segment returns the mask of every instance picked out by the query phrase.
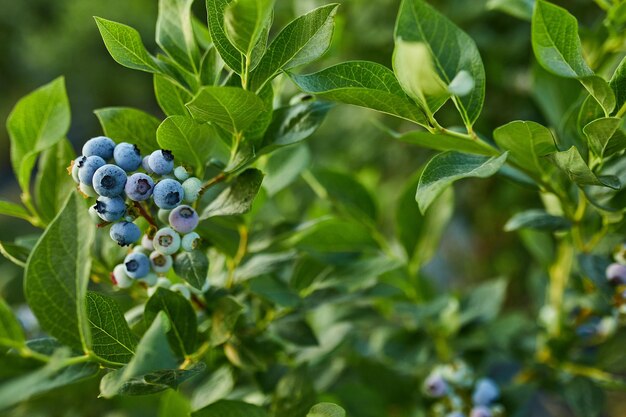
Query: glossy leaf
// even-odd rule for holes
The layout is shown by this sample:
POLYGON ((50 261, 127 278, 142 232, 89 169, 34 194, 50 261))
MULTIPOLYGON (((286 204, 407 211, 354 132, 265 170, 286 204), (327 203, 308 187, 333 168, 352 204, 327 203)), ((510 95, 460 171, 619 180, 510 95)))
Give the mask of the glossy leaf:
POLYGON ((267 38, 267 29, 272 18, 274 0, 235 0, 228 4, 224 12, 224 29, 226 34, 232 45, 251 60, 252 51, 260 40, 264 33, 267 38))
POLYGON ((618 112, 626 103, 626 57, 624 57, 615 71, 609 83, 614 93, 616 98, 616 103, 615 108, 618 112))
POLYGON ((229 183, 227 187, 201 212, 200 217, 201 220, 217 216, 228 216, 244 214, 251 210, 252 203, 260 188, 263 178, 263 174, 258 169, 248 169, 242 173, 229 183))
POLYGON ((169 116, 176 115, 188 115, 189 113, 185 105, 187 102, 191 101, 192 97, 184 88, 163 75, 155 74, 154 77, 154 88, 157 101, 164 113, 169 116))
POLYGON ((534 209, 517 213, 505 224, 504 229, 506 231, 513 231, 526 228, 532 229, 552 231, 565 230, 569 229, 572 225, 570 221, 562 217, 549 214, 546 211, 538 209, 534 209))
POLYGON ((598 157, 608 157, 626 149, 626 130, 623 119, 612 117, 600 118, 593 121, 586 125, 583 130, 588 140, 591 149, 598 157))
POLYGON ((195 250, 191 252, 183 252, 176 255, 174 266, 175 273, 182 278, 195 288, 199 290, 203 289, 207 279, 209 265, 209 261, 205 252, 200 250, 195 250))
POLYGON ((35 195, 38 208, 38 212, 45 223, 49 223, 54 218, 61 208, 67 197, 75 188, 75 184, 67 171, 68 163, 74 159, 75 155, 71 143, 65 138, 54 146, 42 152, 39 162, 39 167, 35 187, 35 195))
POLYGON ((191 6, 194 0, 160 0, 158 17, 156 27, 156 40, 158 45, 175 61, 184 68, 193 73, 198 73, 200 65, 200 52, 193 31, 191 19, 191 6))
POLYGON ((89 349, 90 341, 85 299, 89 277, 91 261, 89 253, 94 237, 94 226, 82 198, 76 193, 71 193, 62 210, 42 235, 30 255, 24 274, 24 293, 28 303, 43 329, 65 344, 78 350, 89 349))
POLYGON ((570 150, 558 152, 548 155, 549 159, 568 176, 570 180, 580 186, 592 185, 608 187, 614 189, 620 189, 621 185, 619 179, 614 176, 596 176, 585 162, 576 147, 571 147, 570 150))
POLYGON ((450 151, 438 155, 432 158, 425 167, 420 178, 416 195, 416 200, 422 213, 424 213, 430 204, 449 186, 454 182, 460 179, 473 177, 484 178, 494 175, 503 165, 507 157, 507 153, 491 158, 466 154, 450 151))
POLYGON ((157 290, 148 301, 145 308, 144 317, 145 321, 148 326, 156 319, 160 311, 165 312, 170 321, 170 328, 168 332, 168 339, 172 348, 181 358, 193 353, 195 348, 197 335, 197 321, 195 312, 189 301, 182 295, 164 288, 158 288, 157 290))
POLYGON ((96 110, 94 112, 98 118, 105 135, 111 138, 117 143, 122 142, 126 142, 137 145, 142 154, 146 155, 159 148, 156 138, 156 134, 160 121, 155 117, 137 109, 125 107, 109 107, 96 110))
POLYGON ((211 37, 216 49, 227 66, 236 73, 241 74, 244 68, 244 57, 230 41, 226 34, 224 24, 224 17, 225 9, 235 0, 206 0, 206 4, 208 19, 208 25, 211 37))
POLYGON ((410 131, 396 138, 401 141, 440 151, 455 151, 474 154, 492 156, 498 151, 489 145, 479 140, 475 140, 468 138, 461 138, 443 133, 434 134, 424 131, 410 131))

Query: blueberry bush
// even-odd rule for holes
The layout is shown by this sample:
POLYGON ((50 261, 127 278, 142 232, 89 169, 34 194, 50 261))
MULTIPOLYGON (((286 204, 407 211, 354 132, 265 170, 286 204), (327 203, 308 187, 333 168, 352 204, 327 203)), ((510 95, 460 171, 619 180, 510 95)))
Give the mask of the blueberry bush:
MULTIPOLYGON (((95 109, 102 135, 83 139, 78 155, 69 139, 70 109, 64 78, 58 78, 20 99, 7 118, 11 166, 22 194, 20 203, 0 200, 0 214, 31 224, 20 237, 0 240, 0 254, 22 270, 25 308, 0 297, 0 411, 12 415, 103 415, 225 417, 437 416, 442 417, 554 416, 622 416, 626 386, 626 252, 624 215, 626 172, 626 1, 595 0, 602 17, 582 27, 569 10, 545 0, 488 0, 485 7, 523 28, 523 40, 532 54, 518 83, 531 93, 537 111, 515 115, 515 95, 489 110, 491 56, 481 56, 479 43, 437 7, 424 0, 402 0, 396 15, 391 62, 349 60, 309 73, 301 68, 331 61, 344 23, 338 3, 316 7, 280 27, 273 22, 279 3, 272 0, 206 0, 206 23, 191 0, 159 0, 155 39, 159 52, 151 52, 133 27, 100 17, 94 19, 106 48, 115 62, 151 77, 161 116, 130 106, 95 109), (473 192, 489 177, 492 184, 503 184, 512 201, 527 200, 516 213, 504 203, 491 212, 511 216, 492 237, 514 233, 523 248, 505 254, 506 262, 525 264, 521 284, 504 275, 452 288, 438 283, 445 245, 453 235, 459 190, 473 192), (331 117, 344 109, 340 102, 386 114, 372 123, 392 140, 423 149, 429 160, 400 181, 391 211, 377 171, 367 174, 319 167, 310 141, 324 142, 318 131, 325 119, 348 125, 350 121, 331 117), (494 125, 479 120, 485 112, 515 116, 494 125)), ((487 191, 479 202, 485 208, 498 202, 487 191)), ((339 160, 351 158, 350 149, 339 160)))

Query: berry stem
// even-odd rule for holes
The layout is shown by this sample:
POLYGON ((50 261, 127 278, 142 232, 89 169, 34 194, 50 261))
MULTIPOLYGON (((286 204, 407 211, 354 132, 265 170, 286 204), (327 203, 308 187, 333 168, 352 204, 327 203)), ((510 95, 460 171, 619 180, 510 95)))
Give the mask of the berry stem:
POLYGON ((199 192, 198 195, 200 197, 212 186, 226 180, 227 176, 224 172, 219 173, 219 174, 205 182, 201 187, 199 192))
POLYGON ((158 229, 157 223, 147 210, 138 202, 134 202, 133 205, 138 211, 142 217, 143 217, 147 220, 150 225, 158 229))

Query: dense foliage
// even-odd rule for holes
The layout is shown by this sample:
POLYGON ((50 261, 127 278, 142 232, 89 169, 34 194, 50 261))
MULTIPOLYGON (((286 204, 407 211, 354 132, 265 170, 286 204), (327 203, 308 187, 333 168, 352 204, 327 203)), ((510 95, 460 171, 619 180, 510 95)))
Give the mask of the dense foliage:
MULTIPOLYGON (((398 9, 391 62, 345 61, 303 76, 299 67, 313 63, 331 49, 340 8, 334 3, 315 8, 276 29, 273 0, 206 0, 207 25, 192 14, 193 0, 160 0, 156 28, 157 55, 149 52, 135 28, 99 17, 94 19, 107 49, 117 63, 150 75, 163 120, 135 107, 108 107, 95 111, 105 136, 88 140, 77 156, 68 138, 70 110, 63 77, 52 81, 18 101, 7 120, 13 170, 21 191, 21 204, 1 200, 0 214, 24 220, 42 231, 1 242, 0 253, 23 270, 23 293, 29 309, 17 310, 0 301, 0 409, 16 415, 67 415, 48 408, 64 394, 72 404, 68 412, 83 415, 124 409, 131 415, 325 417, 344 416, 596 416, 621 412, 611 400, 625 388, 622 346, 626 296, 626 247, 623 242, 626 67, 623 26, 626 21, 626 2, 596 1, 604 16, 580 36, 578 21, 569 11, 547 1, 491 0, 488 6, 530 28, 523 38, 537 60, 523 69, 539 111, 529 119, 503 108, 510 121, 492 117, 499 109, 484 108, 490 77, 474 39, 425 0, 403 0, 398 9), (517 233, 526 250, 512 251, 503 259, 524 264, 523 286, 503 275, 457 292, 437 283, 455 257, 437 258, 444 236, 454 236, 455 181, 496 176, 511 196, 498 200, 486 192, 476 209, 527 200, 497 234, 517 233), (417 161, 392 206, 383 187, 375 187, 379 174, 322 167, 307 142, 327 118, 348 125, 348 119, 332 119, 334 103, 351 104, 393 116, 376 125, 391 138, 437 152, 422 167, 417 161), (491 123, 480 122, 485 110, 491 123)), ((336 161, 359 157, 357 149, 345 151, 336 161)), ((503 90, 513 90, 514 80, 506 80, 503 90)))

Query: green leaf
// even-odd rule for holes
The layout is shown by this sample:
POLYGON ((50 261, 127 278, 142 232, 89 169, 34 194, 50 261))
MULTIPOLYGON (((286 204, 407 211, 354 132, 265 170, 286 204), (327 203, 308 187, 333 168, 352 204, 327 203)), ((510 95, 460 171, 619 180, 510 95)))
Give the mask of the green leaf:
POLYGON ((196 344, 197 334, 197 321, 195 312, 189 301, 182 295, 164 288, 157 288, 157 290, 148 301, 145 308, 144 319, 147 325, 150 325, 156 318, 160 310, 167 314, 171 327, 168 333, 168 338, 173 349, 180 357, 185 357, 194 352, 196 344))
POLYGON ((543 178, 550 173, 551 167, 544 157, 549 154, 557 151, 554 139, 549 129, 537 123, 528 121, 514 121, 496 129, 493 134, 494 139, 500 148, 509 152, 508 161, 523 169, 528 173, 536 178, 543 178))
POLYGON ((199 410, 227 396, 233 389, 235 385, 234 374, 231 368, 227 365, 224 365, 219 368, 210 374, 210 376, 197 385, 193 392, 191 400, 192 410, 199 410))
POLYGON ((299 229, 287 242, 289 246, 294 246, 304 251, 317 253, 344 252, 348 253, 361 252, 368 249, 376 248, 377 244, 366 227, 354 221, 335 219, 337 218, 323 218, 316 221, 302 225, 299 229))
POLYGON ((396 138, 401 141, 414 144, 423 147, 440 151, 448 151, 452 150, 467 153, 491 156, 498 151, 481 141, 453 136, 443 133, 434 134, 424 131, 410 131, 396 138))
POLYGON ((60 77, 32 92, 18 101, 7 119, 7 128, 11 142, 11 160, 16 177, 23 192, 28 193, 31 174, 37 157, 40 152, 51 147, 64 138, 68 131, 70 124, 70 109, 68 99, 66 94, 64 78, 60 77))
POLYGON ((312 376, 308 374, 304 368, 300 368, 289 372, 280 379, 276 387, 272 402, 271 408, 275 417, 282 417, 303 416, 314 405, 316 394, 313 384, 312 376))
POLYGON ((416 42, 423 43, 428 49, 440 77, 447 86, 457 75, 463 71, 467 72, 474 81, 474 86, 465 96, 455 96, 454 101, 466 125, 471 126, 479 116, 483 106, 485 91, 485 74, 481 57, 474 41, 451 21, 422 0, 403 0, 399 11, 394 34, 395 41, 416 42))
POLYGON ((185 105, 188 102, 192 100, 192 95, 179 85, 163 75, 155 74, 154 77, 154 84, 155 96, 159 105, 165 114, 169 116, 176 115, 188 115, 189 113, 185 105))
POLYGON ((610 156, 626 149, 626 131, 623 119, 612 117, 607 117, 594 120, 588 124, 583 128, 583 132, 587 136, 589 145, 592 151, 601 158, 610 156))
POLYGON ((371 220, 375 220, 377 216, 377 208, 376 203, 368 190, 351 175, 329 170, 318 169, 313 172, 314 177, 325 190, 330 201, 342 205, 353 213, 363 215, 371 220))
POLYGON ((228 6, 234 0, 206 0, 206 4, 208 19, 208 26, 212 40, 216 49, 227 66, 236 73, 241 74, 244 68, 244 57, 230 41, 226 35, 224 24, 224 17, 225 11, 228 6))
POLYGON ((148 154, 159 148, 156 138, 156 133, 160 123, 159 119, 140 110, 126 107, 109 107, 96 110, 94 112, 98 118, 105 135, 117 142, 127 142, 137 145, 143 154, 148 154))
POLYGON ((281 318, 280 318, 272 322, 269 327, 270 331, 276 333, 280 338, 297 346, 305 347, 318 346, 319 344, 317 337, 305 318, 297 314, 292 314, 281 318))
POLYGON ((457 180, 470 177, 485 178, 492 176, 501 168, 507 157, 507 153, 489 158, 488 157, 471 155, 450 151, 437 155, 430 160, 422 172, 417 189, 416 197, 420 210, 423 214, 431 203, 450 185, 457 180))
POLYGON ((164 370, 171 370, 177 368, 177 363, 168 342, 166 334, 171 328, 169 321, 165 313, 160 311, 140 341, 137 346, 135 355, 131 361, 124 367, 109 373, 102 378, 100 385, 100 396, 106 398, 110 398, 122 391, 127 383, 132 383, 132 380, 157 371, 164 370))
POLYGON ((258 169, 248 169, 239 175, 229 183, 227 187, 201 212, 200 219, 202 220, 217 216, 228 216, 244 214, 251 210, 252 203, 260 188, 263 178, 263 174, 258 169))
POLYGON ((27 221, 31 221, 32 217, 24 207, 18 204, 11 202, 0 200, 0 215, 10 216, 22 219, 27 221))
POLYGON ((223 67, 223 64, 215 48, 211 47, 205 54, 202 59, 200 73, 201 81, 200 79, 202 85, 215 85, 219 83, 220 78, 223 67))
POLYGON ((293 146, 279 149, 271 153, 263 169, 265 175, 262 185, 270 197, 276 194, 288 186, 296 180, 303 171, 307 169, 311 161, 311 153, 307 146, 293 146))
POLYGON ((205 252, 200 250, 196 250, 189 252, 182 252, 175 256, 174 269, 177 275, 181 277, 196 289, 202 290, 206 282, 208 273, 209 264, 209 260, 205 252))
POLYGON ((75 184, 68 172, 67 167, 74 158, 75 154, 71 143, 65 138, 54 146, 44 151, 41 155, 35 188, 36 192, 35 194, 38 211, 43 221, 47 224, 53 219, 61 208, 68 194, 75 188, 75 184))
POLYGON ((498 316, 506 297, 507 282, 503 279, 498 279, 483 283, 471 291, 466 301, 466 305, 460 319, 461 323, 464 324, 474 321, 488 322, 493 320, 498 316))
POLYGON ((25 345, 25 339, 23 331, 19 323, 15 317, 11 309, 4 299, 0 297, 0 352, 4 353, 3 347, 19 347, 25 345))
POLYGON ((499 10, 513 16, 527 21, 531 21, 534 7, 534 0, 488 0, 486 7, 491 10, 499 10))
POLYGON ((184 68, 193 73, 198 73, 200 65, 200 53, 193 30, 191 18, 191 6, 194 0, 160 0, 158 17, 156 27, 156 40, 158 45, 175 61, 184 68))
POLYGON ((580 186, 592 185, 608 187, 617 190, 621 188, 620 180, 614 175, 597 177, 585 162, 576 147, 572 147, 566 151, 556 152, 548 155, 549 160, 564 172, 569 178, 573 182, 580 186))
POLYGON ((125 382, 118 392, 118 395, 124 395, 128 396, 135 395, 148 395, 160 392, 169 389, 167 388, 176 389, 183 382, 203 372, 206 368, 206 364, 202 361, 187 369, 170 369, 155 371, 144 375, 140 377, 133 378, 125 382))
POLYGON ((559 216, 549 215, 546 211, 538 209, 531 210, 527 210, 516 214, 504 225, 504 230, 508 232, 526 228, 539 230, 556 231, 569 229, 572 225, 568 219, 559 216))
POLYGON ((322 56, 330 46, 334 27, 334 18, 338 5, 333 3, 318 8, 294 20, 283 29, 270 44, 265 54, 261 59, 257 67, 251 74, 250 84, 252 91, 259 91, 281 71, 285 71, 311 62, 322 56))
POLYGON ((546 70, 561 77, 578 79, 604 109, 607 115, 615 108, 615 95, 606 81, 600 77, 596 76, 586 63, 583 57, 581 43, 578 34, 578 24, 576 18, 566 10, 543 0, 537 0, 533 14, 531 30, 533 51, 538 61, 546 70))
POLYGON ((319 403, 312 407, 306 417, 346 417, 346 413, 344 409, 335 404, 329 403, 319 403))
POLYGON ((91 333, 91 344, 93 352, 99 357, 110 363, 115 363, 123 365, 129 362, 133 357, 136 344, 136 340, 129 327, 124 316, 115 300, 109 297, 93 292, 87 292, 86 302, 87 304, 87 315, 89 322, 91 333))
POLYGON ((297 75, 289 74, 293 82, 303 91, 321 98, 372 109, 408 120, 424 126, 428 126, 428 122, 422 110, 410 100, 401 87, 392 71, 380 64, 364 61, 352 61, 339 64, 309 75, 297 75))
POLYGON ((17 265, 23 268, 26 266, 27 259, 30 253, 30 249, 21 245, 7 242, 0 242, 0 252, 4 257, 12 262, 17 265))
POLYGON ((244 56, 248 56, 250 60, 255 45, 260 41, 263 34, 267 35, 267 29, 272 18, 274 0, 234 0, 225 8, 224 15, 224 26, 225 32, 232 45, 236 47, 244 56))
POLYGON ((615 71, 609 83, 614 93, 616 98, 616 102, 615 109, 619 112, 626 103, 626 57, 624 57, 619 65, 615 71))
POLYGON ((94 17, 102 38, 106 47, 113 59, 121 65, 129 68, 147 72, 156 73, 161 72, 154 59, 147 51, 142 41, 139 33, 132 27, 98 17, 94 17))
POLYGON ((238 302, 234 297, 221 297, 215 304, 211 320, 212 320, 210 339, 212 345, 217 346, 227 342, 233 335, 236 323, 244 309, 244 306, 238 302))
POLYGON ((188 116, 170 116, 162 122, 157 131, 157 141, 161 148, 171 150, 175 158, 179 163, 183 162, 195 168, 197 175, 203 174, 206 163, 211 159, 219 155, 228 154, 228 150, 213 127, 208 124, 202 124, 198 123, 188 116))
POLYGON ((573 411, 576 417, 595 417, 600 416, 605 407, 605 395, 603 390, 595 383, 590 379, 582 377, 576 377, 565 385, 563 392, 563 396, 567 403, 573 411))
POLYGON ((24 293, 28 303, 43 329, 63 343, 78 350, 89 351, 90 341, 85 300, 90 271, 91 259, 89 254, 94 238, 95 227, 89 215, 83 200, 77 193, 71 193, 62 210, 42 235, 30 255, 24 274, 24 293))
POLYGON ((317 101, 309 101, 279 108, 274 110, 271 122, 265 133, 261 150, 261 153, 272 151, 277 148, 293 144, 300 142, 309 137, 318 129, 331 107, 330 103, 317 101))
POLYGON ((264 409, 254 405, 240 401, 230 400, 221 400, 219 401, 193 413, 192 412, 192 417, 266 417, 268 416, 264 409))
POLYGON ((187 106, 193 117, 200 122, 207 122, 214 123, 232 134, 241 133, 252 124, 265 108, 263 101, 255 94, 237 87, 217 87, 210 86, 203 87, 200 91, 187 106))
POLYGON ((191 417, 191 406, 189 400, 182 393, 169 389, 161 398, 159 409, 159 417, 170 417, 174 416, 183 417, 191 417))

